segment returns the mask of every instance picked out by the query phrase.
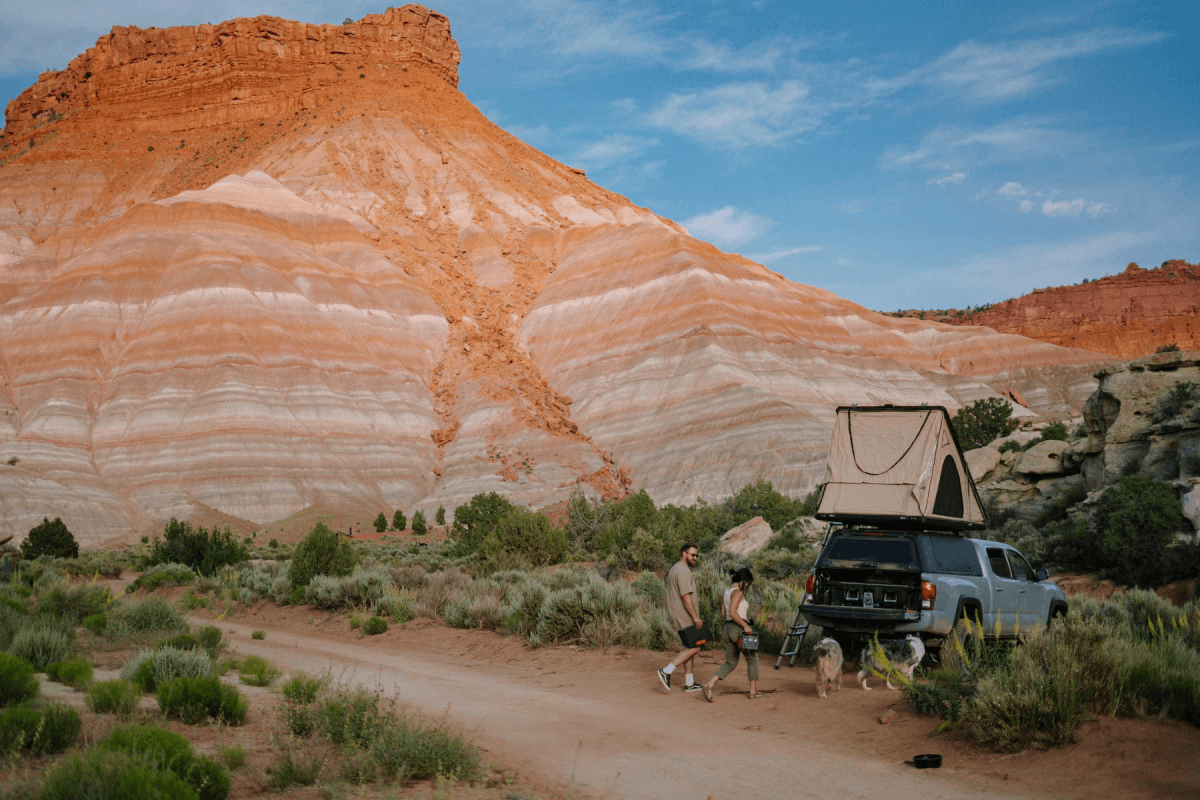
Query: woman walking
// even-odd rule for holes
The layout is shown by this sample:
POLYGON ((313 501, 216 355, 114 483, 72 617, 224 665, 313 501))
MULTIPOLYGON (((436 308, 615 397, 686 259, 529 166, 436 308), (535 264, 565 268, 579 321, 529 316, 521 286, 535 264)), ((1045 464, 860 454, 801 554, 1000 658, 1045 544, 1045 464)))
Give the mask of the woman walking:
MULTIPOLYGON (((741 650, 739 643, 742 634, 753 635, 753 629, 749 619, 746 595, 754 579, 750 570, 743 567, 732 572, 731 579, 732 584, 724 593, 722 608, 725 620, 722 633, 725 644, 726 661, 702 688, 705 698, 712 703, 713 697, 713 688, 718 680, 722 680, 734 671, 738 663, 741 650)), ((750 699, 756 699, 760 696, 757 689, 759 667, 757 651, 745 652, 750 690, 750 699)))

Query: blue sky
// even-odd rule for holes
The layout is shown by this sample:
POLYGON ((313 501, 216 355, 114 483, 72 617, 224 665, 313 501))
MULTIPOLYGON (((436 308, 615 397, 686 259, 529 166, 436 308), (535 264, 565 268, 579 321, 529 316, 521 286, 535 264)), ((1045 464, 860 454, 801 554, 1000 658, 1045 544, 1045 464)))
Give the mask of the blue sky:
MULTIPOLYGON (((790 279, 819 286, 878 310, 971 306, 1118 272, 1131 260, 1149 268, 1173 257, 1200 262, 1200 50, 1200 5, 1193 2, 962 3, 909 0, 858 2, 543 0, 449 0, 430 4, 447 15, 463 52, 460 89, 493 121, 565 163, 586 169, 591 179, 687 226, 695 236, 763 262, 790 279)), ((28 3, 0 0, 0 96, 7 102, 46 68, 61 68, 113 25, 191 25, 262 13, 315 22, 336 22, 382 9, 356 0, 338 3, 231 0, 197 5, 146 0, 28 3)))

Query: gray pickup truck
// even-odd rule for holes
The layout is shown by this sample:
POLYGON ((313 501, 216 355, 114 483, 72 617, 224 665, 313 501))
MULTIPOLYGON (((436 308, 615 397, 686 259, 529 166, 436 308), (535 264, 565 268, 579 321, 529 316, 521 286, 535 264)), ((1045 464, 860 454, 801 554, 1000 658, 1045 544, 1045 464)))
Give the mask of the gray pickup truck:
POLYGON ((952 532, 910 531, 847 527, 830 531, 807 582, 801 612, 808 621, 851 647, 877 633, 882 638, 901 637, 914 632, 935 648, 965 616, 982 621, 985 637, 1010 637, 1046 624, 1067 612, 1067 600, 1060 587, 1048 580, 1046 570, 1034 570, 1015 548, 1002 543, 967 538, 952 532))

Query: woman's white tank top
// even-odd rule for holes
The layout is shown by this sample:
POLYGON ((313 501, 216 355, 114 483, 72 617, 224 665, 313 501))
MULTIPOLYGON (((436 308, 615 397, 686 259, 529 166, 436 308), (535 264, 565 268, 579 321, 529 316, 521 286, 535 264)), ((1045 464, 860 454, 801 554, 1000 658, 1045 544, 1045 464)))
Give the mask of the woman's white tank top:
MULTIPOLYGON (((722 604, 725 620, 732 620, 732 616, 730 612, 730 603, 731 595, 734 590, 740 588, 735 585, 730 587, 725 590, 722 604)), ((744 592, 737 609, 738 615, 743 621, 747 619, 748 613, 748 604, 744 592)))

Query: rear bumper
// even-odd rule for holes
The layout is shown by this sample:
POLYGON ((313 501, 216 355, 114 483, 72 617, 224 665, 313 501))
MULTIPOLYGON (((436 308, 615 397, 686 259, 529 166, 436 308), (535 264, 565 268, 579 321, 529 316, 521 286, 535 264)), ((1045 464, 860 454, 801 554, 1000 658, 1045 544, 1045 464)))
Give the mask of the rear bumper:
POLYGON ((914 612, 901 609, 868 609, 853 607, 802 604, 799 609, 809 623, 828 629, 862 633, 872 633, 876 631, 900 633, 933 633, 933 613, 928 611, 914 612))

